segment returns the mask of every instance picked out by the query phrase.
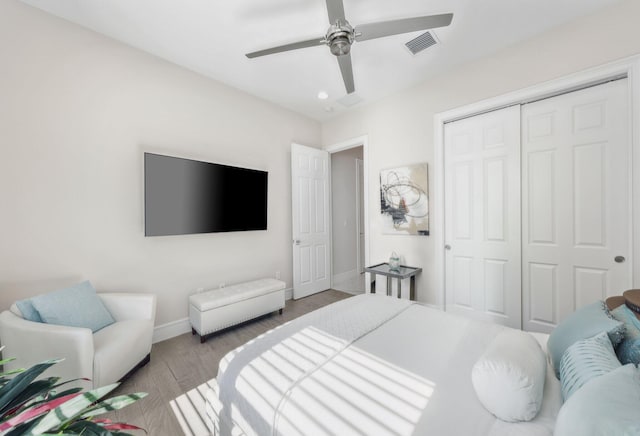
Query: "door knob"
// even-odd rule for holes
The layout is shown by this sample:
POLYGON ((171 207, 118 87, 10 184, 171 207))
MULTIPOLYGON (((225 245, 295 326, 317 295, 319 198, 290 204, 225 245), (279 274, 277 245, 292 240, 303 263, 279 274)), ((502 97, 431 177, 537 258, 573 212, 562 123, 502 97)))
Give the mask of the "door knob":
POLYGON ((296 239, 293 241, 295 245, 300 245, 301 241, 298 239, 296 239))
POLYGON ((616 256, 614 259, 615 262, 618 263, 622 263, 626 261, 624 260, 626 260, 624 256, 616 256))
POLYGON ((451 246, 448 244, 447 244, 444 246, 445 250, 451 250, 451 246))

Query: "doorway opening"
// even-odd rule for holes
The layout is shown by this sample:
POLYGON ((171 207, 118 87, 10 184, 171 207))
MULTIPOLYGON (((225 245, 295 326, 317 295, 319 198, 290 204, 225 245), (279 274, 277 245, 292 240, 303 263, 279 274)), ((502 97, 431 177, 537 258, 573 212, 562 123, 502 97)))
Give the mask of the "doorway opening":
POLYGON ((332 257, 332 288, 348 293, 357 294, 365 292, 365 212, 364 165, 364 147, 362 145, 330 153, 331 165, 332 257))

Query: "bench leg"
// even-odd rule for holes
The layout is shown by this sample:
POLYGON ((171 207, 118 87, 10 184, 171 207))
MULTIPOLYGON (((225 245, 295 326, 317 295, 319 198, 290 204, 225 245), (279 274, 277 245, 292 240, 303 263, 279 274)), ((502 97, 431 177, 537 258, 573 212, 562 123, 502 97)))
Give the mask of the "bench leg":
POLYGON ((283 308, 280 308, 279 310, 279 314, 282 315, 283 313, 283 308))
POLYGON ((202 344, 206 341, 206 337, 205 335, 201 335, 200 338, 200 343, 202 344))
POLYGON ((192 329, 192 335, 195 335, 196 333, 196 331, 193 327, 192 329))

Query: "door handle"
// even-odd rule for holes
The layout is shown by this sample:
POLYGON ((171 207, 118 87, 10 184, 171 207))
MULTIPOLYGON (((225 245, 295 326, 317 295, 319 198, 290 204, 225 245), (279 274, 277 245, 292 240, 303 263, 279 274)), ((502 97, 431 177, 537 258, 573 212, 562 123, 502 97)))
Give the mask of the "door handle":
POLYGON ((614 259, 615 262, 618 263, 622 263, 626 261, 624 260, 626 260, 624 256, 616 256, 614 259))
POLYGON ((296 239, 293 241, 295 245, 300 245, 301 241, 298 239, 296 239))
POLYGON ((445 250, 451 250, 452 247, 448 244, 447 244, 444 246, 445 250))

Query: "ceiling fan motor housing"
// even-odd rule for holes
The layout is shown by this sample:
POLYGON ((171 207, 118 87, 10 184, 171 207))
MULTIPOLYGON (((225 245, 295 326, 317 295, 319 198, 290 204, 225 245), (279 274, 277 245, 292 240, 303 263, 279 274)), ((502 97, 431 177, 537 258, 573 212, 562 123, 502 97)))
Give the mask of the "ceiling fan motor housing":
POLYGON ((323 38, 316 38, 278 46, 246 54, 247 58, 252 58, 277 53, 322 45, 328 45, 331 52, 337 59, 347 94, 352 94, 355 90, 351 57, 350 52, 351 45, 357 40, 358 42, 421 30, 423 31, 439 27, 448 26, 451 22, 453 17, 452 13, 408 18, 367 24, 358 26, 354 29, 345 18, 343 0, 325 0, 330 24, 331 24, 323 38))
POLYGON ((349 54, 351 45, 354 41, 354 28, 346 21, 337 20, 335 24, 331 26, 328 30, 325 38, 332 54, 336 56, 340 56, 349 54))

